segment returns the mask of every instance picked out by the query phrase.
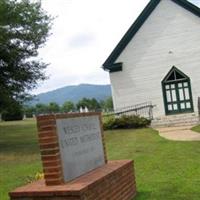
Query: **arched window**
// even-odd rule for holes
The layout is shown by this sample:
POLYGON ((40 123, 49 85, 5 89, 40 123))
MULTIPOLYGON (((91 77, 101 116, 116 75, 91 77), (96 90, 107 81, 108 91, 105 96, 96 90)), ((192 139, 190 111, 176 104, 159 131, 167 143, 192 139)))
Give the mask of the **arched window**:
POLYGON ((172 68, 165 77, 162 82, 163 94, 164 99, 165 111, 167 115, 171 114, 175 114, 189 112, 193 112, 193 105, 191 87, 190 78, 178 69, 177 68, 173 66, 172 68))

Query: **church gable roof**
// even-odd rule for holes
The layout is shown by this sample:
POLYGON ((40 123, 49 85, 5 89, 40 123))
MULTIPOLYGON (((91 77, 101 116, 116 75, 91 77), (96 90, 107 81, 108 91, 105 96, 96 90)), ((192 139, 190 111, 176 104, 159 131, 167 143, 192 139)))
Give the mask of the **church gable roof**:
MULTIPOLYGON (((127 45, 135 35, 137 32, 141 27, 157 6, 161 1, 162 0, 151 0, 147 5, 139 16, 136 20, 128 30, 117 45, 106 60, 103 65, 103 69, 112 72, 112 69, 114 65, 114 63, 118 57, 120 55, 127 45)), ((200 17, 200 8, 191 3, 186 0, 170 0, 174 2, 185 9, 191 12, 195 15, 199 17, 200 17)))

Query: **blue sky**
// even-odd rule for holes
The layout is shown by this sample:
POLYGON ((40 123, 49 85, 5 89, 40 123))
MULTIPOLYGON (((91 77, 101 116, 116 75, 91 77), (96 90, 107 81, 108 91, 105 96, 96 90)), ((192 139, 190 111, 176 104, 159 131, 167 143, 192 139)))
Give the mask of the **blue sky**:
MULTIPOLYGON (((102 64, 124 34, 149 1, 149 0, 101 0, 55 0, 41 0, 43 9, 53 16, 56 16, 52 30, 51 29, 52 34, 47 41, 46 46, 40 49, 40 58, 42 58, 44 62, 51 63, 46 70, 46 73, 49 77, 49 79, 39 84, 37 89, 32 92, 36 94, 69 85, 76 85, 81 83, 104 84, 110 83, 108 73, 103 71, 101 68, 102 64)), ((191 2, 198 4, 200 7, 200 0, 191 0, 191 2)))

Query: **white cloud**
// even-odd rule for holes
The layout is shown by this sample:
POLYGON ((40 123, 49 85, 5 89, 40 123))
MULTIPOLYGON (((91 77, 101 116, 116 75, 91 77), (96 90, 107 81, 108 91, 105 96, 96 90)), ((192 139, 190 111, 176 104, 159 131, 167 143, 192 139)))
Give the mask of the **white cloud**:
POLYGON ((49 0, 42 0, 42 5, 45 10, 52 15, 56 16, 52 30, 52 34, 48 40, 46 46, 40 50, 40 56, 45 62, 50 63, 46 71, 50 78, 39 85, 38 89, 34 90, 33 93, 38 93, 50 90, 64 86, 82 83, 87 83, 104 84, 109 83, 109 78, 108 73, 103 71, 101 67, 102 64, 133 21, 147 4, 148 0, 135 1, 131 0, 108 0, 95 1, 93 0, 59 0, 55 1, 49 0))
POLYGON ((109 83, 108 73, 103 71, 101 67, 102 64, 121 38, 149 1, 150 0, 142 0, 138 1, 132 0, 103 0, 99 1, 95 0, 55 0, 57 1, 49 0, 42 0, 42 5, 45 10, 52 15, 56 16, 52 30, 52 34, 48 40, 46 46, 40 50, 40 56, 45 62, 50 63, 46 71, 50 78, 38 86, 38 89, 34 90, 33 93, 39 93, 58 88, 63 86, 84 83, 104 84, 109 83))
POLYGON ((80 33, 76 35, 74 35, 74 36, 70 38, 69 43, 68 41, 69 48, 78 48, 85 47, 89 45, 92 45, 95 40, 95 35, 91 33, 80 33))

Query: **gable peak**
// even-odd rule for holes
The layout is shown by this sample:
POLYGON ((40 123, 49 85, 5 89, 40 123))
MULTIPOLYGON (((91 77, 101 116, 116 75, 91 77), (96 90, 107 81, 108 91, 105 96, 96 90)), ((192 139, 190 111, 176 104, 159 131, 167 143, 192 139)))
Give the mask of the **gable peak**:
MULTIPOLYGON (((155 9, 161 1, 165 1, 163 0, 150 0, 146 7, 144 9, 139 16, 131 26, 122 38, 114 49, 106 60, 103 64, 103 69, 108 71, 112 71, 112 68, 116 60, 125 48, 135 35, 142 26, 147 19, 155 9)), ((186 0, 167 0, 173 2, 197 16, 200 17, 200 8, 190 2, 186 0)))

